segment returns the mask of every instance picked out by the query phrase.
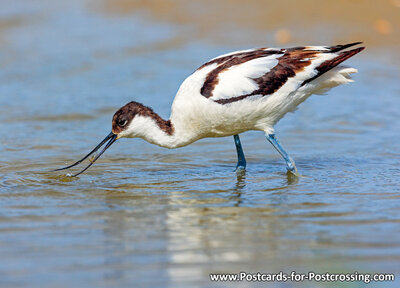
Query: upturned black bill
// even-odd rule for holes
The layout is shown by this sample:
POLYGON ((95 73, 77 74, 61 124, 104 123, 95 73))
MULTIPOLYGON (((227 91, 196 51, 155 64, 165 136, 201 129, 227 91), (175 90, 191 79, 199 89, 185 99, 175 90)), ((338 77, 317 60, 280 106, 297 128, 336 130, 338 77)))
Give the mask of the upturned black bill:
POLYGON ((79 175, 85 171, 107 150, 117 139, 117 135, 111 132, 111 133, 106 136, 95 148, 84 157, 75 163, 65 167, 53 170, 54 171, 58 171, 68 169, 73 167, 79 164, 93 154, 99 150, 108 140, 108 142, 101 152, 92 160, 90 160, 91 163, 85 168, 83 170, 76 174, 72 175, 72 177, 75 177, 79 175))

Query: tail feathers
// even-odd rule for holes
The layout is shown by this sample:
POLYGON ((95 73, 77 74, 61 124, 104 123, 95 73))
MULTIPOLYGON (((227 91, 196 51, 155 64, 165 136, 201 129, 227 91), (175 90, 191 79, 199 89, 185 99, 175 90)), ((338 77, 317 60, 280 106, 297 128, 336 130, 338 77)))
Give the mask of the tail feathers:
POLYGON ((319 75, 323 74, 344 61, 365 49, 365 47, 362 47, 351 50, 342 52, 336 57, 330 60, 328 60, 324 62, 319 66, 315 69, 317 70, 319 75))
POLYGON ((353 78, 352 80, 350 74, 353 74, 358 72, 358 70, 354 68, 350 67, 342 66, 338 66, 337 72, 347 80, 347 82, 354 82, 353 78))
POLYGON ((351 79, 351 74, 358 73, 357 69, 350 67, 339 65, 330 70, 310 84, 314 86, 313 94, 317 94, 320 95, 324 94, 329 90, 334 87, 338 86, 342 84, 346 84, 355 81, 351 79))
MULTIPOLYGON (((335 67, 344 61, 365 49, 365 47, 361 47, 352 50, 340 52, 336 57, 330 60, 325 61, 319 65, 316 69, 317 73, 316 75, 304 81, 301 85, 302 86, 314 80, 335 67)), ((342 45, 340 46, 345 46, 350 47, 348 46, 356 45, 356 43, 352 43, 354 44, 342 45)), ((343 49, 345 48, 340 48, 343 49)))
POLYGON ((357 45, 364 43, 362 42, 356 42, 347 44, 339 45, 338 45, 327 47, 329 50, 329 52, 338 52, 347 48, 357 45))

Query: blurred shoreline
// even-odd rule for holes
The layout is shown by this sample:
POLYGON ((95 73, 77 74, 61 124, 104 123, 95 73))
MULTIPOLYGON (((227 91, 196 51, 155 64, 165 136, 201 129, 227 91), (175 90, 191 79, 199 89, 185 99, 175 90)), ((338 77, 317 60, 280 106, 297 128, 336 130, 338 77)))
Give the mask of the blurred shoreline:
POLYGON ((253 0, 246 3, 238 0, 203 1, 166 0, 162 1, 105 0, 101 2, 92 2, 91 7, 109 16, 139 13, 149 15, 153 20, 171 23, 188 27, 193 30, 191 37, 218 43, 225 42, 241 43, 243 40, 248 41, 250 37, 255 42, 280 45, 295 43, 309 43, 313 45, 331 43, 340 43, 350 41, 363 41, 369 47, 385 47, 398 46, 400 42, 400 0, 370 1, 347 0, 329 1, 305 0, 296 3, 290 0, 272 1, 253 0), (266 35, 265 39, 260 39, 260 34, 263 30, 267 34, 273 34, 272 38, 266 35), (245 32, 255 30, 259 33, 245 32))

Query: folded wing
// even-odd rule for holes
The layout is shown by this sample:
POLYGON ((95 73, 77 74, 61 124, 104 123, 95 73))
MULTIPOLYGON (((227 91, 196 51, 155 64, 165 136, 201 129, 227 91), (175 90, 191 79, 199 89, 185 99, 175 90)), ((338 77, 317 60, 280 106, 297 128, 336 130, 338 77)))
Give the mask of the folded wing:
POLYGON ((226 104, 238 101, 254 96, 267 96, 279 91, 289 93, 309 83, 342 62, 363 50, 363 47, 347 51, 341 51, 347 48, 360 43, 358 42, 344 45, 338 45, 329 47, 319 46, 311 46, 282 49, 266 48, 240 51, 228 54, 215 58, 201 66, 197 71, 213 67, 206 75, 200 90, 201 95, 220 104, 226 104))

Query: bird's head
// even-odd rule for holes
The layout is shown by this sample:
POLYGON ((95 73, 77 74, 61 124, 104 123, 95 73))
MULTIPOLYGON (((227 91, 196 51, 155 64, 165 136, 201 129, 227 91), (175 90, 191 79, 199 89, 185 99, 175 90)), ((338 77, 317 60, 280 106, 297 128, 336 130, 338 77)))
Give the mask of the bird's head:
POLYGON ((97 152, 105 143, 107 143, 100 153, 90 159, 90 164, 81 171, 73 176, 77 176, 87 170, 114 142, 120 138, 126 137, 130 138, 139 137, 145 133, 146 127, 145 123, 149 118, 154 117, 155 114, 151 108, 145 106, 140 103, 132 101, 117 110, 112 119, 112 130, 93 150, 80 160, 71 165, 54 170, 57 171, 71 168, 79 164, 86 159, 97 152))
POLYGON ((139 137, 141 136, 146 128, 145 122, 155 114, 152 109, 137 102, 132 101, 117 110, 113 117, 112 122, 112 133, 117 135, 117 139, 124 137, 130 138, 139 137))

